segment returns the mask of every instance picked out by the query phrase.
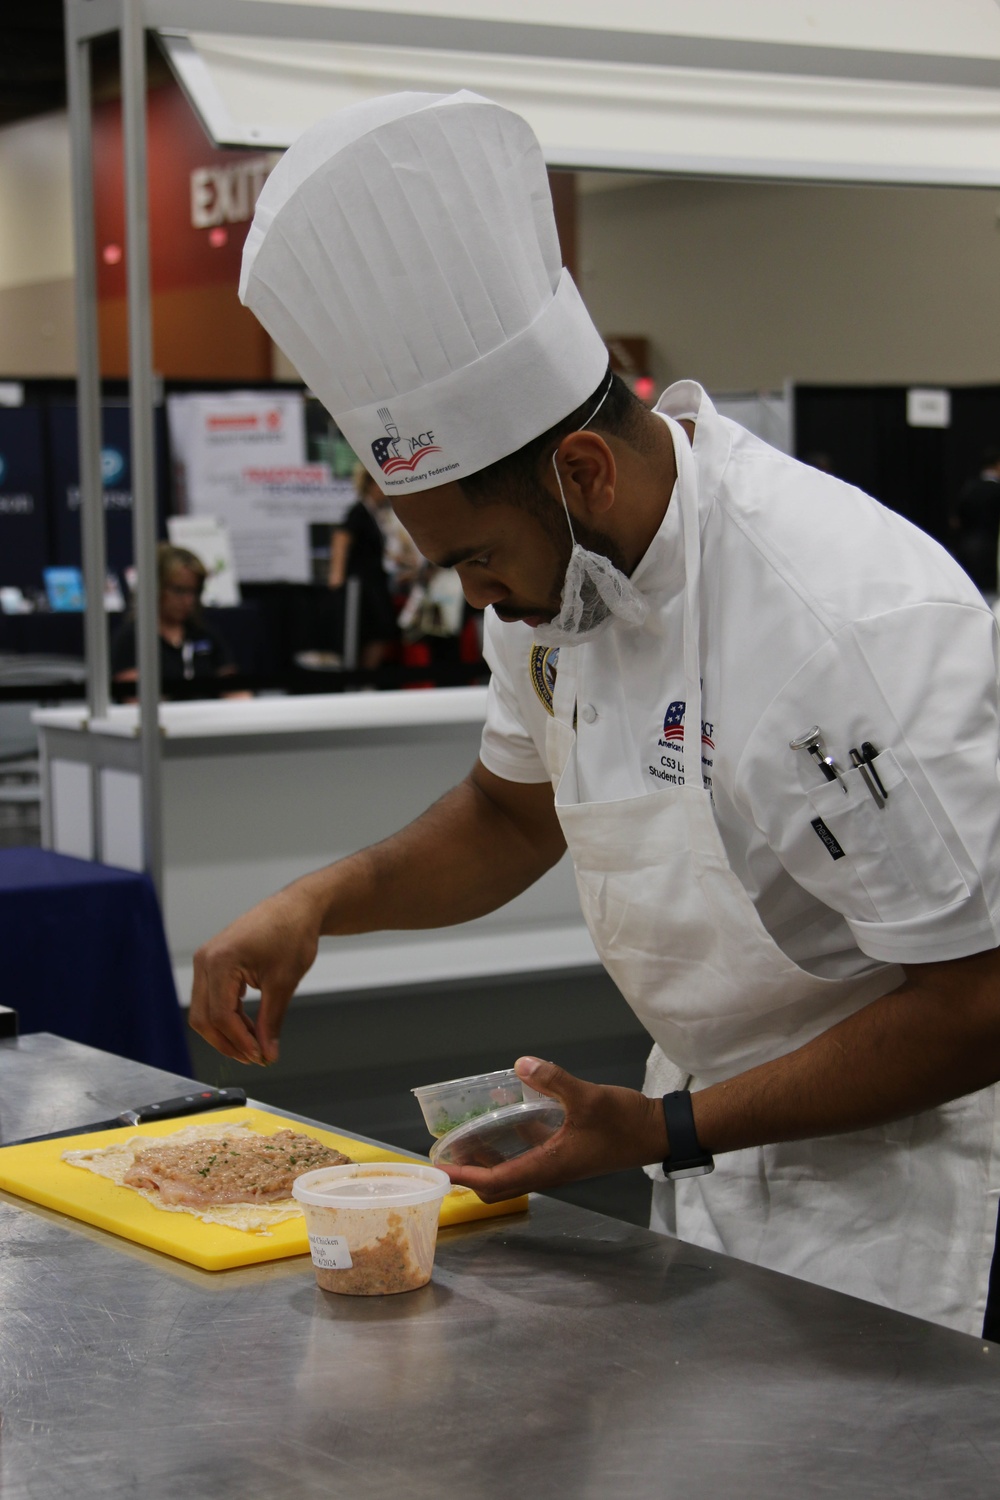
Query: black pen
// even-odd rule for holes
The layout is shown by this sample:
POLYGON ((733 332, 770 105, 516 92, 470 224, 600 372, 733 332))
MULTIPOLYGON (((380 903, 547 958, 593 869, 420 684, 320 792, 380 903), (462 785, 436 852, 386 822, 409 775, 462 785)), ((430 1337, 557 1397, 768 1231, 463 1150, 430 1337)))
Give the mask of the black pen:
POLYGON ((827 781, 836 781, 838 778, 836 770, 830 760, 823 757, 819 749, 814 746, 810 751, 820 768, 824 776, 827 781))
POLYGON ((888 800, 888 793, 883 784, 873 763, 880 752, 871 741, 863 741, 861 748, 863 759, 884 800, 888 800))

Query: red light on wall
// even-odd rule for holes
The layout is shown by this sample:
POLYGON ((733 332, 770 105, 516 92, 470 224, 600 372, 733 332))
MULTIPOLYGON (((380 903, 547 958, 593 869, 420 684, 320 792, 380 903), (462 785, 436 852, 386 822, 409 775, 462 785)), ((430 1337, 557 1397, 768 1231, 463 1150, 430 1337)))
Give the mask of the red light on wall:
POLYGON ((122 247, 115 243, 108 243, 103 247, 102 254, 102 259, 105 264, 111 266, 117 265, 122 261, 123 255, 122 247))
POLYGON ((221 248, 228 243, 228 232, 226 228, 222 226, 217 226, 210 229, 208 236, 208 240, 211 247, 216 249, 221 248))

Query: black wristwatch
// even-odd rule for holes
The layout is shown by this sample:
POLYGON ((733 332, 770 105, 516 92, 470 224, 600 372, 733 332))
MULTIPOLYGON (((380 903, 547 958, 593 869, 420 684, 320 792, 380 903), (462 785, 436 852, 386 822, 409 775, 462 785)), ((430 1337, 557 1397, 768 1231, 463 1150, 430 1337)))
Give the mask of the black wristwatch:
POLYGON ((664 1095, 662 1100, 670 1153, 662 1164, 665 1176, 670 1179, 684 1178, 707 1174, 714 1170, 714 1157, 701 1147, 697 1136, 689 1091, 678 1091, 664 1095))

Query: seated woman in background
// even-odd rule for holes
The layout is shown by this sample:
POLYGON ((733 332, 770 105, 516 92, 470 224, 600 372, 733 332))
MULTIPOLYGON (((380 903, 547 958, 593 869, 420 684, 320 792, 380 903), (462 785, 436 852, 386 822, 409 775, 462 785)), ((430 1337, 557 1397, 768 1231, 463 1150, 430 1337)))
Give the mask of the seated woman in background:
MULTIPOLYGON (((235 675, 236 667, 225 641, 202 617, 200 601, 207 570, 194 552, 162 542, 157 547, 158 623, 161 679, 165 697, 169 697, 171 684, 235 675)), ((138 679, 135 615, 125 622, 112 643, 111 666, 113 681, 117 683, 133 682, 138 679)))

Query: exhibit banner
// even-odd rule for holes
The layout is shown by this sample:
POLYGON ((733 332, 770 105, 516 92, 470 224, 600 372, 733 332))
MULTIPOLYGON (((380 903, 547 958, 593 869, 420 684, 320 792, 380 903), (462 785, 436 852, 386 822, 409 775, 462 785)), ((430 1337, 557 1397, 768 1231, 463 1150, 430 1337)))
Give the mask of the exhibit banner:
POLYGON ((248 582, 311 582, 310 527, 316 523, 337 524, 354 500, 351 480, 334 478, 328 465, 306 462, 305 402, 301 393, 232 392, 219 394, 170 395, 166 401, 178 499, 186 515, 210 518, 226 529, 231 540, 237 579, 248 582))
POLYGON ((43 570, 48 561, 48 520, 45 499, 43 430, 41 409, 33 406, 0 407, 0 585, 39 592, 43 585, 43 570))
POLYGON ((234 480, 246 466, 302 465, 306 458, 305 412, 303 396, 298 392, 231 391, 218 393, 170 394, 167 399, 168 428, 175 471, 175 489, 181 511, 207 514, 217 491, 228 497, 234 480))
MULTIPOLYGON (((107 405, 102 408, 101 466, 106 522, 107 569, 121 579, 133 564, 131 443, 129 407, 122 405, 107 405)), ((77 410, 75 404, 53 404, 48 411, 54 523, 53 563, 64 567, 81 565, 80 493, 77 410)), ((155 414, 157 535, 163 537, 166 483, 163 411, 158 408, 155 414)))

